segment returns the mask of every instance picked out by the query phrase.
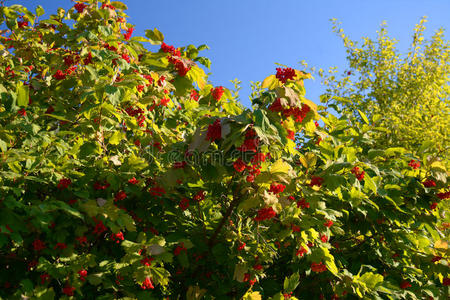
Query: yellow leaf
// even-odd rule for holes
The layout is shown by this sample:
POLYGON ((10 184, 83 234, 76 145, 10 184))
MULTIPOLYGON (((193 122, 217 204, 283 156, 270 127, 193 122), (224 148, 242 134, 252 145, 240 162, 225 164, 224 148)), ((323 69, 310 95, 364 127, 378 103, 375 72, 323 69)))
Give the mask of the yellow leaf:
POLYGON ((242 299, 245 300, 261 300, 262 298, 261 294, 258 292, 247 292, 243 297, 242 299))
POLYGON ((431 163, 430 168, 434 170, 440 170, 438 171, 446 172, 446 168, 445 168, 444 164, 441 164, 443 163, 439 161, 435 161, 431 163))
POLYGON ((235 267, 235 269, 233 279, 235 279, 237 281, 242 283, 243 282, 245 273, 249 270, 248 269, 245 264, 237 264, 235 267))
POLYGON ((304 124, 305 131, 310 134, 315 133, 313 132, 317 129, 316 128, 315 124, 313 120, 309 120, 306 124, 304 124))
POLYGON ((311 109, 312 110, 315 112, 316 112, 318 108, 316 104, 310 100, 304 98, 303 97, 301 101, 305 104, 308 105, 311 109))
POLYGON ((198 86, 201 90, 205 87, 206 83, 206 75, 203 69, 197 66, 193 66, 186 76, 190 79, 196 82, 198 86))
POLYGON ((264 79, 264 80, 261 87, 264 88, 268 88, 273 85, 273 82, 277 80, 275 76, 276 75, 271 75, 264 79))
POLYGON ((189 286, 188 290, 186 294, 186 299, 189 300, 193 300, 202 299, 207 290, 201 288, 197 286, 189 286))
POLYGON ((270 171, 270 173, 274 174, 276 173, 280 173, 287 174, 291 168, 291 166, 287 163, 282 160, 283 159, 279 159, 271 166, 270 171))
POLYGON ((334 259, 329 259, 325 261, 325 264, 327 268, 333 275, 337 275, 338 274, 338 270, 335 264, 334 259))
POLYGON ((282 127, 286 129, 287 130, 293 130, 294 132, 295 128, 295 123, 293 119, 293 118, 289 117, 291 118, 288 118, 284 120, 283 121, 282 127))
POLYGON ((434 247, 436 248, 447 249, 448 247, 448 243, 446 241, 440 240, 438 241, 436 241, 434 247))
POLYGON ((317 160, 317 158, 314 153, 309 152, 307 153, 299 159, 302 164, 305 168, 309 168, 315 165, 317 160))
POLYGON ((296 77, 294 78, 297 80, 311 79, 312 77, 310 73, 302 72, 304 71, 295 70, 296 77))

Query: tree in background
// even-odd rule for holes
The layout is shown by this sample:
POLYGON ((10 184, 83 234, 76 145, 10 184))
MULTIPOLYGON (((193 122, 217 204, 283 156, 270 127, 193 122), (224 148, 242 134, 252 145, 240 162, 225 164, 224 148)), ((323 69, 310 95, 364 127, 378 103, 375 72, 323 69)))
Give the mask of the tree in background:
POLYGON ((331 69, 328 75, 321 73, 323 82, 327 88, 326 93, 321 97, 321 101, 336 109, 340 113, 358 115, 358 110, 364 113, 375 128, 374 133, 377 145, 385 145, 406 147, 411 150, 419 149, 421 145, 425 147, 434 147, 435 151, 448 158, 450 137, 450 89, 449 85, 450 67, 450 49, 449 42, 444 37, 443 29, 438 30, 430 39, 425 39, 424 34, 426 18, 423 18, 415 28, 412 42, 407 53, 403 55, 396 47, 397 41, 387 35, 386 25, 383 24, 376 39, 364 38, 362 45, 346 36, 335 19, 333 29, 343 40, 347 54, 348 68, 341 77, 336 77, 337 69, 331 69))

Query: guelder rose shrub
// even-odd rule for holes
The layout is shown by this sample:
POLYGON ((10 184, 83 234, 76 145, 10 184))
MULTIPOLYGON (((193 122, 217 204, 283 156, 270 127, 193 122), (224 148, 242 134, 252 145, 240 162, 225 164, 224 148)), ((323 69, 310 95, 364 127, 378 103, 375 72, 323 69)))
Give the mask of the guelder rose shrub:
POLYGON ((97 1, 79 1, 67 11, 60 9, 46 20, 41 6, 32 12, 19 5, 1 6, 0 113, 0 297, 7 299, 202 299, 335 299, 339 298, 408 299, 445 299, 448 295, 449 275, 447 238, 449 229, 447 173, 441 160, 422 149, 418 158, 402 148, 375 148, 370 134, 374 125, 331 115, 304 97, 303 81, 310 75, 291 68, 280 68, 254 88, 252 108, 248 110, 237 102, 237 92, 209 84, 202 66, 209 67, 209 60, 198 55, 206 46, 173 47, 157 29, 146 31, 146 37, 133 36, 134 27, 126 21, 125 5, 119 2, 97 1))

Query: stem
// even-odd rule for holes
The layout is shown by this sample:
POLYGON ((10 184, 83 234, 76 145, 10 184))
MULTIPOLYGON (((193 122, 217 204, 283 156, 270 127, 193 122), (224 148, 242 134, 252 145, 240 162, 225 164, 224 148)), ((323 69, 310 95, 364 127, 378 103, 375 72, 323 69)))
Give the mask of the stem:
POLYGON ((197 210, 199 217, 200 221, 201 219, 202 224, 203 232, 205 239, 206 242, 208 242, 207 239, 207 234, 206 229, 205 220, 203 216, 203 212, 202 214, 200 207, 200 203, 199 202, 197 206, 197 210))
POLYGON ((219 233, 220 233, 223 227, 230 216, 235 207, 240 203, 241 199, 240 195, 239 197, 240 184, 239 183, 233 194, 233 200, 227 210, 210 239, 208 243, 210 248, 213 246, 219 233))

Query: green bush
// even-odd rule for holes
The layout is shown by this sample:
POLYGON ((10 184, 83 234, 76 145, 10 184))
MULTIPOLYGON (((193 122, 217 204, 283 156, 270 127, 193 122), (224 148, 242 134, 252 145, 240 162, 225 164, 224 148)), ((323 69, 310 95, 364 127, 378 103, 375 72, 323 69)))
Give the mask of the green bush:
POLYGON ((39 6, 34 13, 19 5, 0 8, 1 23, 7 30, 2 31, 0 50, 0 259, 0 297, 8 299, 50 299, 71 297, 81 299, 239 299, 316 299, 320 298, 421 299, 428 296, 445 299, 449 293, 448 245, 446 239, 449 229, 447 174, 443 163, 425 147, 413 152, 400 147, 374 147, 373 126, 357 120, 318 113, 316 105, 304 97, 303 81, 309 74, 288 68, 280 68, 255 89, 251 110, 241 106, 234 91, 210 85, 201 65, 209 66, 209 61, 198 54, 207 46, 174 48, 163 43, 164 37, 157 29, 146 31, 146 37, 132 37, 133 26, 126 22, 123 3, 90 0, 78 3, 68 11, 61 9, 48 19, 36 21, 44 12, 39 6), (157 53, 143 47, 148 43, 162 45, 157 53), (320 119, 324 122, 323 128, 314 122, 320 119))

